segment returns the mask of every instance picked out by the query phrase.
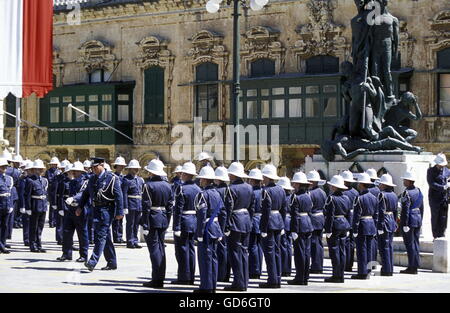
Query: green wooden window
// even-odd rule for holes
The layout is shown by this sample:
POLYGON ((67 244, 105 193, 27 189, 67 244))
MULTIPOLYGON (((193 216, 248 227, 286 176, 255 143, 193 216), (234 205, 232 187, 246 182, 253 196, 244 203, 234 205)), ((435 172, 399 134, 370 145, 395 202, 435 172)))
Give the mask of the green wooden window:
POLYGON ((332 73, 338 73, 339 71, 339 58, 331 56, 326 55, 323 55, 319 56, 315 56, 310 58, 306 60, 306 72, 307 74, 332 73))
MULTIPOLYGON (((11 94, 10 94, 6 97, 5 102, 5 106, 6 112, 10 113, 14 115, 16 114, 16 97, 11 94)), ((5 127, 15 127, 15 118, 6 114, 5 113, 4 119, 5 127)))
POLYGON ((218 65, 210 62, 206 62, 201 64, 196 67, 196 82, 198 83, 195 87, 195 117, 201 117, 205 121, 214 121, 218 120, 218 65))
POLYGON ((275 74, 275 61, 267 58, 263 58, 255 61, 251 63, 251 77, 263 77, 274 76, 275 74))
MULTIPOLYGON (((153 124, 164 123, 164 68, 157 66, 153 66, 145 70, 144 75, 145 84, 144 99, 144 122, 147 124, 153 124)), ((121 118, 125 118, 125 116, 121 114, 121 118)))

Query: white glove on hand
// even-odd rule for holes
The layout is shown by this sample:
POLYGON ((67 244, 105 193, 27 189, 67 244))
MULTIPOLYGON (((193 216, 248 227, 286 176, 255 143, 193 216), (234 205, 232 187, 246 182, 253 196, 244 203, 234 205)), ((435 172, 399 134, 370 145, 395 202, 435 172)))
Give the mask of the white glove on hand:
POLYGON ((57 208, 57 206, 55 205, 50 206, 52 207, 52 209, 56 210, 57 208))
POLYGON ((283 236, 285 234, 285 230, 284 229, 280 231, 282 232, 280 234, 283 236))
POLYGON ((203 238, 201 237, 199 237, 197 238, 198 242, 203 242, 203 238))
POLYGON ((404 226, 403 229, 403 230, 405 233, 409 232, 410 228, 408 226, 404 226))
POLYGON ((9 214, 11 214, 12 213, 14 209, 13 208, 9 208, 8 213, 9 214))
POLYGON ((219 237, 218 240, 218 241, 222 241, 223 239, 223 237, 219 237))
POLYGON ((382 230, 378 230, 378 235, 380 235, 384 234, 384 231, 382 230))
POLYGON ((181 231, 175 231, 174 234, 174 236, 179 237, 181 236, 181 231))
POLYGON ((31 216, 32 215, 32 211, 31 210, 27 210, 26 213, 27 215, 31 216))
POLYGON ((223 233, 226 235, 224 236, 228 236, 226 237, 230 236, 231 232, 230 231, 223 233))
POLYGON ((326 238, 330 238, 332 235, 332 233, 326 233, 325 236, 326 234, 326 238))
POLYGON ((146 236, 148 236, 149 232, 149 230, 143 230, 143 234, 146 236))
POLYGON ((126 216, 127 215, 129 214, 129 210, 128 209, 124 209, 123 212, 126 216))
POLYGON ((74 198, 72 197, 70 197, 66 199, 65 203, 70 206, 74 202, 74 198))
POLYGON ((25 208, 21 208, 20 211, 21 214, 26 214, 26 212, 25 208))
POLYGON ((263 238, 267 237, 267 233, 261 233, 261 237, 263 238))
POLYGON ((358 233, 354 233, 354 236, 355 238, 358 237, 358 233))
POLYGON ((65 211, 61 210, 57 212, 59 213, 58 214, 63 217, 64 216, 64 212, 65 211))
POLYGON ((294 241, 297 240, 298 236, 298 234, 294 232, 292 233, 291 234, 292 238, 294 241))
POLYGON ((349 237, 350 236, 350 232, 349 231, 346 233, 346 237, 349 237))

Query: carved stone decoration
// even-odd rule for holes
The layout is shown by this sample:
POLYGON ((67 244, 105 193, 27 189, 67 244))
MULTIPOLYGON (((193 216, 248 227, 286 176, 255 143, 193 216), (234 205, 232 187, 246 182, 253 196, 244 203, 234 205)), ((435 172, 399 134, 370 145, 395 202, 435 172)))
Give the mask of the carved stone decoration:
POLYGON ((305 64, 305 60, 313 56, 326 55, 331 55, 339 58, 340 62, 348 59, 349 45, 346 40, 342 35, 345 26, 338 25, 333 22, 333 13, 336 7, 336 3, 329 0, 310 0, 306 3, 309 13, 309 18, 310 22, 308 24, 299 26, 296 30, 299 37, 292 48, 298 61, 298 68, 300 72, 306 71, 305 64))
POLYGON ((405 21, 400 21, 399 48, 401 56, 401 66, 404 67, 413 67, 413 54, 416 40, 411 36, 407 29, 407 22, 405 21))
POLYGON ((241 51, 241 57, 244 65, 243 68, 242 75, 249 76, 251 72, 251 63, 256 60, 262 58, 268 58, 275 61, 275 74, 279 74, 284 72, 285 56, 285 49, 279 40, 280 32, 270 27, 261 26, 251 27, 243 36, 244 42, 241 51))
POLYGON ((61 87, 63 84, 64 73, 64 69, 65 65, 63 60, 60 57, 60 52, 58 48, 54 48, 53 55, 53 75, 55 75, 56 80, 54 83, 56 87, 61 87))
POLYGON ((77 61, 78 64, 82 64, 87 73, 91 73, 96 70, 104 69, 110 72, 113 72, 119 61, 117 60, 115 55, 112 52, 112 47, 106 45, 102 42, 97 40, 91 40, 84 43, 79 49, 80 57, 77 61))
POLYGON ((140 50, 139 56, 134 60, 136 65, 140 68, 141 72, 142 81, 144 81, 144 71, 153 66, 158 66, 164 69, 166 95, 165 106, 165 112, 166 122, 170 124, 171 122, 172 87, 174 66, 174 61, 175 57, 172 55, 171 51, 167 49, 168 41, 158 36, 149 36, 136 43, 140 50))
POLYGON ((139 125, 134 126, 134 138, 137 138, 140 144, 149 145, 160 145, 167 144, 169 140, 168 128, 159 126, 139 125))
POLYGON ((434 18, 429 21, 432 35, 424 39, 427 47, 427 65, 429 69, 433 69, 437 66, 436 53, 438 51, 450 47, 450 10, 444 10, 435 15, 434 18))
MULTIPOLYGON (((214 63, 218 65, 218 81, 226 81, 228 77, 229 54, 223 43, 223 36, 215 32, 205 30, 201 30, 193 35, 189 40, 192 46, 190 50, 188 51, 187 56, 191 65, 190 67, 191 71, 190 76, 194 82, 196 78, 196 68, 199 64, 209 62, 214 63)), ((228 96, 227 89, 224 84, 219 84, 218 96, 219 102, 218 106, 219 110, 218 117, 222 120, 226 119, 226 103, 228 103, 228 96)), ((193 88, 189 88, 191 94, 190 99, 194 100, 193 88)), ((191 108, 195 107, 193 104, 191 108)))

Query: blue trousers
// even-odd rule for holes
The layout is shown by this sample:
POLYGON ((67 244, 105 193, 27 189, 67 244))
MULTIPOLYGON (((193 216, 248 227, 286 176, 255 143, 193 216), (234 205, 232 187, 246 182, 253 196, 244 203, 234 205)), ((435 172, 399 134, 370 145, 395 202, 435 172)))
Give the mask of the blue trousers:
POLYGON ((267 284, 277 285, 281 285, 281 272, 282 268, 281 263, 280 243, 281 239, 281 230, 269 230, 266 237, 262 239, 262 243, 264 255, 265 260, 267 269, 268 277, 267 284))
POLYGON ((7 209, 3 209, 5 210, 0 210, 0 247, 1 249, 5 249, 7 234, 9 230, 9 223, 10 215, 12 215, 8 213, 7 209))
POLYGON ((372 267, 368 265, 373 261, 373 250, 374 243, 373 245, 374 236, 358 235, 355 240, 358 265, 358 275, 368 275, 368 270, 372 267))
POLYGON ((55 217, 55 239, 58 243, 62 243, 63 241, 64 223, 64 217, 63 217, 57 213, 55 217))
POLYGON ((22 214, 23 232, 23 240, 24 244, 29 244, 30 242, 30 216, 27 214, 22 214))
POLYGON ((166 257, 164 240, 165 236, 165 229, 161 228, 151 228, 148 235, 145 237, 149 253, 152 266, 152 281, 164 281, 166 273, 166 257))
POLYGON ((112 223, 112 237, 114 242, 118 242, 123 240, 123 220, 114 220, 112 223))
POLYGON ((12 238, 12 234, 14 226, 15 214, 14 209, 13 212, 9 214, 8 213, 7 228, 7 235, 6 239, 10 239, 12 238))
MULTIPOLYGON (((448 203, 444 201, 434 201, 430 201, 431 214, 431 218, 433 238, 444 237, 446 232, 448 216, 448 203)), ((440 198, 436 200, 441 200, 440 198)))
POLYGON ((126 234, 127 244, 130 245, 134 245, 139 243, 138 234, 139 227, 139 223, 142 213, 141 211, 133 210, 129 210, 129 214, 126 215, 126 234))
POLYGON ((352 230, 346 240, 346 271, 352 271, 354 262, 355 246, 355 241, 352 230))
POLYGON ((286 232, 285 234, 281 236, 280 243, 281 265, 282 263, 282 274, 289 274, 290 276, 292 269, 292 248, 293 250, 291 235, 290 237, 290 232, 286 232))
POLYGON ((263 251, 261 241, 261 235, 256 233, 250 233, 248 250, 249 248, 249 275, 261 275, 262 273, 263 251))
POLYGON ((52 208, 52 205, 50 205, 48 218, 49 220, 49 226, 51 227, 55 227, 56 225, 56 221, 55 223, 56 217, 56 215, 59 215, 56 210, 52 208))
POLYGON ((93 212, 93 208, 89 207, 87 207, 87 222, 88 234, 89 242, 95 241, 94 240, 94 227, 93 218, 94 220, 93 212))
POLYGON ((324 251, 322 237, 323 239, 323 231, 321 230, 314 230, 311 237, 311 270, 318 271, 323 271, 324 251))
POLYGON ((382 265, 381 272, 386 273, 393 273, 394 268, 393 264, 394 260, 393 239, 393 233, 391 232, 385 232, 381 235, 378 235, 378 240, 379 244, 378 244, 382 262, 382 265))
POLYGON ((295 281, 307 282, 309 278, 309 273, 311 254, 311 241, 312 233, 301 233, 297 239, 293 242, 294 250, 294 259, 296 271, 295 281))
POLYGON ((228 255, 229 253, 227 245, 227 238, 229 237, 224 236, 222 240, 217 243, 217 248, 218 270, 218 281, 222 281, 220 282, 227 281, 230 277, 231 267, 228 255))
POLYGON ((63 245, 62 250, 64 255, 69 258, 72 258, 73 238, 74 232, 77 231, 77 236, 79 240, 79 248, 80 256, 87 259, 88 255, 89 243, 88 237, 87 222, 87 218, 83 215, 77 217, 74 213, 70 213, 66 211, 63 221, 63 245))
POLYGON ((418 269, 420 266, 420 245, 419 241, 420 233, 420 228, 415 228, 411 227, 408 233, 401 232, 403 233, 403 237, 404 243, 406 247, 408 258, 408 268, 418 269))
POLYGON ((371 257, 372 255, 371 260, 372 261, 376 262, 378 259, 378 235, 373 236, 372 245, 371 252, 372 250, 371 257))
POLYGON ((175 249, 175 254, 178 265, 178 281, 189 281, 193 282, 195 279, 195 269, 196 263, 195 256, 194 233, 189 233, 182 231, 180 237, 174 237, 175 249))
POLYGON ((200 274, 200 290, 215 290, 216 288, 217 282, 218 266, 216 250, 217 248, 217 239, 205 238, 203 242, 198 242, 198 259, 200 274))
POLYGON ((111 237, 111 231, 110 231, 112 222, 115 217, 114 214, 115 209, 103 208, 94 209, 94 244, 95 244, 90 260, 88 261, 90 265, 95 267, 103 253, 107 262, 109 266, 113 267, 117 267, 117 262, 115 249, 111 237))
POLYGON ((329 252, 332 263, 332 267, 333 277, 337 278, 342 279, 344 278, 344 274, 346 258, 345 249, 345 243, 347 238, 346 231, 337 231, 332 234, 332 236, 326 240, 329 248, 329 252))
POLYGON ((248 267, 249 269, 248 256, 249 233, 244 233, 233 231, 231 231, 230 235, 227 242, 228 244, 229 254, 231 266, 233 273, 233 281, 232 286, 236 288, 241 288, 246 289, 248 286, 249 274, 248 267))
POLYGON ((46 212, 37 212, 33 211, 30 220, 29 234, 30 240, 30 250, 32 251, 37 250, 42 248, 41 238, 43 229, 44 229, 45 223, 46 212))

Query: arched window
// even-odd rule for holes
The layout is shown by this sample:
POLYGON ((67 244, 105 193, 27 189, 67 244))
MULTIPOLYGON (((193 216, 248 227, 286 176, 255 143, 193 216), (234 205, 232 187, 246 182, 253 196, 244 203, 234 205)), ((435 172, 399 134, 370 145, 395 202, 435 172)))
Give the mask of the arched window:
POLYGON ((320 56, 315 56, 310 58, 306 60, 306 74, 320 74, 339 73, 339 58, 331 56, 325 55, 320 56))
POLYGON ((164 107, 165 103, 164 98, 164 90, 165 86, 164 77, 164 68, 157 66, 153 66, 145 70, 144 75, 144 122, 147 124, 151 124, 164 123, 164 107))
POLYGON ((275 61, 267 58, 262 58, 264 59, 259 59, 251 63, 251 77, 261 77, 274 76, 275 74, 275 61))
POLYGON ((200 64, 196 68, 196 81, 197 85, 195 87, 195 117, 201 117, 205 121, 214 121, 218 120, 218 65, 210 62, 200 64))
POLYGON ((440 72, 438 78, 438 109, 439 115, 446 115, 446 116, 450 115, 450 48, 446 48, 437 52, 437 65, 440 72))

